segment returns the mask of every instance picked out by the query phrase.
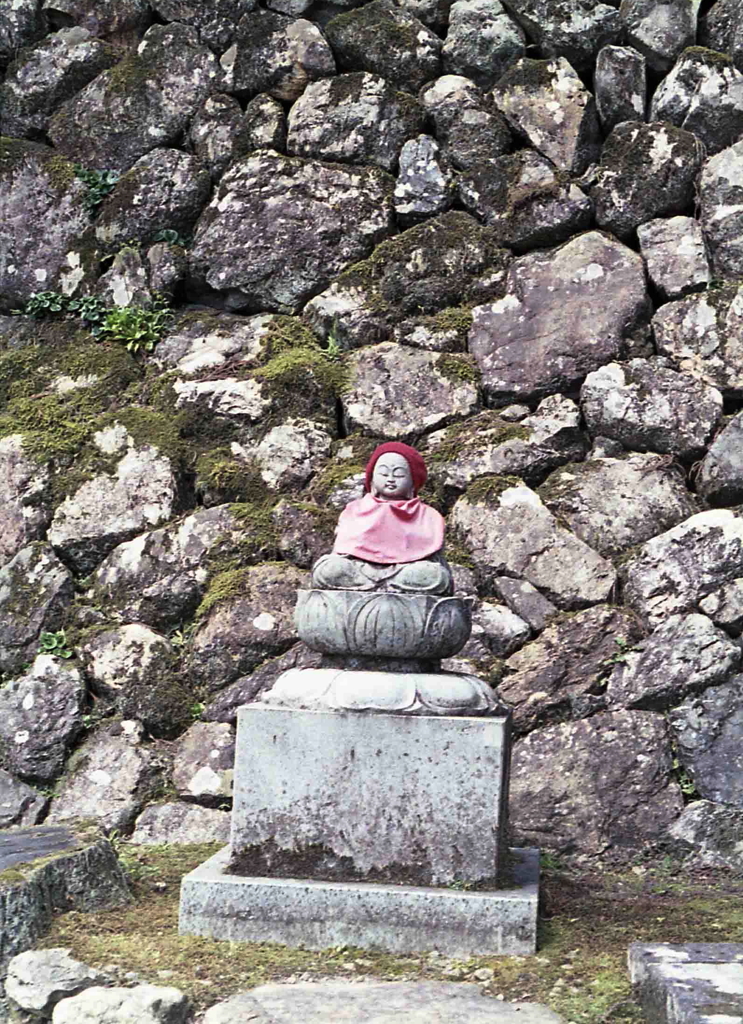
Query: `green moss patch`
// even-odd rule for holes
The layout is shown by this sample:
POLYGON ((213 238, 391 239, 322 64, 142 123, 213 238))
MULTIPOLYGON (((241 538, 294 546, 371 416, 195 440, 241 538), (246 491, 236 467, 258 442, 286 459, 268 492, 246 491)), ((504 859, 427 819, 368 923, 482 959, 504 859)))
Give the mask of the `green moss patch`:
POLYGON ((486 503, 492 503, 497 502, 501 494, 510 487, 525 486, 520 478, 509 475, 487 475, 477 479, 468 486, 466 493, 466 497, 471 504, 486 503))
POLYGON ((456 384, 479 384, 482 375, 471 357, 447 353, 439 356, 435 364, 435 370, 442 376, 456 384))

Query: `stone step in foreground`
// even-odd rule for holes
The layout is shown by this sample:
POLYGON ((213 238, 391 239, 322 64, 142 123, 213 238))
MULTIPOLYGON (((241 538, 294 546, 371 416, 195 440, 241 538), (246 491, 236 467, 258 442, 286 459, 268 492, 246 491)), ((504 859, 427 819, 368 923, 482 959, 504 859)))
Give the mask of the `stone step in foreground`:
POLYGON ((266 984, 207 1010, 203 1024, 237 1024, 249 1021, 253 1024, 353 1024, 561 1024, 561 1017, 542 1004, 507 1003, 483 995, 477 985, 444 982, 370 982, 333 981, 290 984, 266 984))
POLYGON ((628 956, 630 976, 637 999, 649 1024, 743 1024, 743 944, 726 943, 649 944, 635 943, 630 947, 628 956))

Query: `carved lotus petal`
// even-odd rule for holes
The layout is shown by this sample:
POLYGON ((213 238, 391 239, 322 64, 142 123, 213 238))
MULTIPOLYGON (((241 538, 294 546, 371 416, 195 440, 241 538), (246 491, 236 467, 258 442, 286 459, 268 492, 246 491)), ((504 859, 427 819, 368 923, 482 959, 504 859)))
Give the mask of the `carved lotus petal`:
POLYGON ((471 633, 471 608, 469 604, 455 598, 444 598, 437 601, 430 613, 425 628, 426 641, 436 649, 438 657, 445 658, 450 657, 463 647, 471 633))
POLYGON ((345 606, 335 597, 335 591, 312 590, 299 590, 295 612, 295 622, 300 637, 314 649, 329 653, 345 653, 348 649, 348 638, 346 632, 345 606))
POLYGON ((408 600, 404 596, 388 593, 381 593, 366 596, 356 601, 349 610, 347 618, 348 635, 351 645, 350 650, 382 657, 416 656, 418 647, 424 636, 425 624, 421 606, 418 602, 408 600))
POLYGON ((492 692, 478 677, 463 674, 443 673, 437 676, 426 674, 420 676, 417 691, 419 699, 423 706, 436 711, 449 713, 466 710, 472 713, 492 707, 494 703, 492 692))
POLYGON ((412 708, 417 702, 416 675, 380 672, 341 672, 336 675, 329 689, 327 698, 330 705, 339 709, 353 710, 357 711, 370 710, 397 712, 412 708))

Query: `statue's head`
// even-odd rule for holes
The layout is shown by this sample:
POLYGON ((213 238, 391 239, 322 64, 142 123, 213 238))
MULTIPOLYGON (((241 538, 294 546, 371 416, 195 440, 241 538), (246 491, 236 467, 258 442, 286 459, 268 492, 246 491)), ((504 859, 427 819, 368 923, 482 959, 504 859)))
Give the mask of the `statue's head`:
POLYGON ((423 459, 414 448, 399 442, 389 442, 379 446, 373 453, 367 465, 365 478, 366 488, 374 496, 385 500, 396 501, 412 498, 425 483, 427 472, 423 459))

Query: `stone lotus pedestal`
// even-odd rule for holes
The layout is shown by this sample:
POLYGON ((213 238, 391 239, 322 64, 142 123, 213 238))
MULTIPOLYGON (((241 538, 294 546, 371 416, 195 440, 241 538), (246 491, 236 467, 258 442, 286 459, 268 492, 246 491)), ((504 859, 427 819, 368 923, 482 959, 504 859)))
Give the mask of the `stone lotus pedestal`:
POLYGON ((440 672, 438 660, 460 650, 470 632, 470 604, 458 598, 373 592, 311 590, 300 592, 296 618, 301 638, 327 655, 325 667, 286 671, 259 703, 239 709, 231 845, 182 880, 180 932, 233 940, 270 941, 319 949, 339 944, 401 952, 435 949, 452 956, 534 953, 536 933, 538 851, 507 849, 508 780, 510 760, 510 715, 495 702, 491 688, 472 675, 440 672))

